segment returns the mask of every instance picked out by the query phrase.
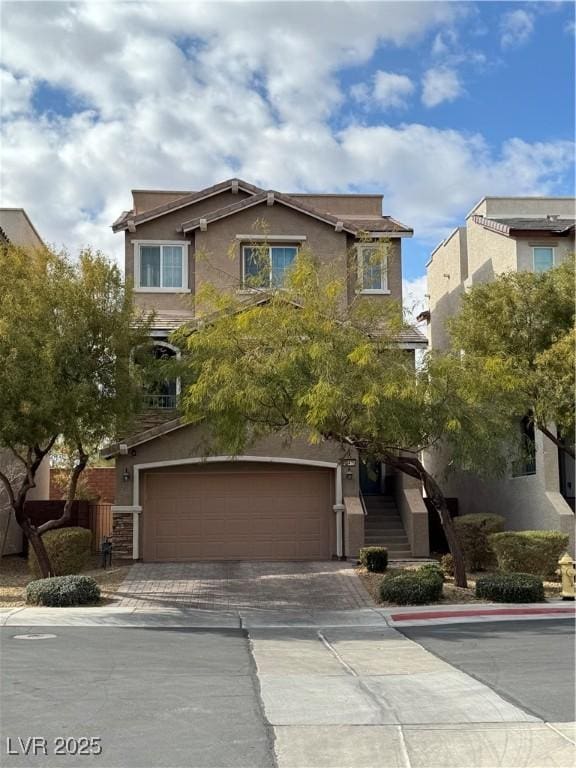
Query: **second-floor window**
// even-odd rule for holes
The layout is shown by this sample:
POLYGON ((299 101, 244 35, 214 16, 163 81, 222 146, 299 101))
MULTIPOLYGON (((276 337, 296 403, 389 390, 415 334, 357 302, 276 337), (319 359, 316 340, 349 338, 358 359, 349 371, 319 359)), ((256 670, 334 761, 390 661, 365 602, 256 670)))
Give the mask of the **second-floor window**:
POLYGON ((281 287, 285 284, 286 275, 296 258, 298 251, 298 246, 242 246, 243 288, 258 288, 281 287))
POLYGON ((387 256, 383 251, 382 247, 377 244, 365 244, 357 246, 358 256, 358 267, 359 289, 361 293, 388 293, 387 256))
POLYGON ((178 243, 168 243, 142 242, 136 244, 135 262, 135 287, 144 290, 153 290, 180 291, 187 289, 187 251, 186 244, 178 243))
POLYGON ((533 248, 533 256, 534 272, 544 272, 554 268, 554 247, 548 247, 538 246, 533 248))

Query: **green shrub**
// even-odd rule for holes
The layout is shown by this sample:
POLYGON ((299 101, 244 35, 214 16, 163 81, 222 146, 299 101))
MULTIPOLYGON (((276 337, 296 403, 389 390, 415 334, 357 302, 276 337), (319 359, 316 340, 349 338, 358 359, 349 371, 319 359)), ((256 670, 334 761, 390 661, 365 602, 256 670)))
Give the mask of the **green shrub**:
POLYGON ((420 605, 438 601, 442 595, 443 580, 437 573, 430 571, 407 571, 395 571, 384 577, 380 586, 380 597, 382 601, 395 603, 399 605, 420 605))
POLYGON ((427 574, 438 575, 438 577, 442 579, 443 583, 445 579, 445 574, 439 563, 426 563, 418 568, 416 572, 422 574, 422 573, 427 574))
POLYGON ((558 560, 567 547, 569 538, 568 534, 564 534, 557 531, 508 531, 490 536, 490 544, 496 555, 499 569, 504 572, 517 572, 533 574, 546 578, 554 578, 555 572, 558 566, 558 560))
POLYGON ((454 562, 452 554, 447 554, 442 556, 440 563, 441 563, 441 567, 445 575, 452 577, 454 576, 454 562))
POLYGON ((79 575, 67 575, 32 581, 26 587, 26 600, 27 604, 55 607, 62 607, 95 604, 100 600, 100 589, 95 580, 91 577, 79 575))
POLYGON ((498 515, 478 513, 454 518, 454 523, 457 536, 462 548, 467 570, 474 571, 483 570, 494 561, 494 555, 488 539, 489 535, 502 531, 504 526, 504 518, 498 515))
POLYGON ((360 549, 359 556, 360 563, 369 571, 379 573, 386 571, 388 560, 388 550, 384 547, 367 547, 360 549))
MULTIPOLYGON (((42 536, 55 576, 62 576, 79 573, 86 567, 90 556, 92 535, 90 530, 77 527, 69 527, 49 530, 42 536)), ((29 569, 33 575, 40 576, 40 571, 35 553, 30 545, 28 560, 29 569)))
POLYGON ((544 587, 541 579, 531 574, 521 573, 496 573, 477 578, 475 591, 476 597, 488 599, 497 602, 517 603, 532 602, 538 602, 544 600, 544 587))

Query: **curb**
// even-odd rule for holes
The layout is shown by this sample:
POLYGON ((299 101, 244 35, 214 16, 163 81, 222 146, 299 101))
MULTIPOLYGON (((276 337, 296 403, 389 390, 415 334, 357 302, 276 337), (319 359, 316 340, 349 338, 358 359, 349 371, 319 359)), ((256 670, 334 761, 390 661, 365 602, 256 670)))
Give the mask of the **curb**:
POLYGON ((556 605, 528 604, 522 607, 516 606, 502 606, 488 605, 483 607, 473 608, 461 606, 454 606, 450 609, 433 610, 431 606, 424 606, 420 609, 398 610, 390 610, 385 613, 390 626, 400 625, 409 626, 425 624, 471 623, 470 622, 542 619, 576 619, 576 605, 556 605))

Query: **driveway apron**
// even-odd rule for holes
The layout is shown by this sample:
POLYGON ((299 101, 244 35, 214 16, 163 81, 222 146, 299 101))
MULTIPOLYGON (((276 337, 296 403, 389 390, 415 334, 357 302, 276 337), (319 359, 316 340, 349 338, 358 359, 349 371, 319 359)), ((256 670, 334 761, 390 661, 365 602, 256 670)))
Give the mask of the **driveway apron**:
POLYGON ((151 608, 181 608, 223 611, 258 611, 264 609, 271 611, 342 611, 373 607, 371 599, 361 583, 351 563, 342 562, 285 562, 228 561, 222 562, 156 563, 136 563, 117 592, 120 607, 151 608))

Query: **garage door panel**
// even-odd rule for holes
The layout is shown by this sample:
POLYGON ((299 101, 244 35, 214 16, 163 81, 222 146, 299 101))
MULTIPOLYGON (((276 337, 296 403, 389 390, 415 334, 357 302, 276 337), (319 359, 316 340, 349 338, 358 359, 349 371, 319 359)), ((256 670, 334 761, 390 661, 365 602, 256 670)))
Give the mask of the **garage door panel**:
POLYGON ((325 559, 331 556, 330 536, 332 511, 332 472, 324 470, 281 469, 277 471, 247 470, 241 472, 236 466, 233 471, 148 473, 145 477, 143 520, 143 553, 146 560, 291 559, 325 559))

